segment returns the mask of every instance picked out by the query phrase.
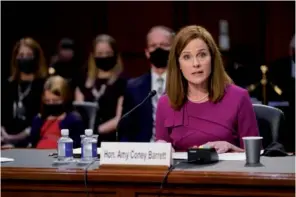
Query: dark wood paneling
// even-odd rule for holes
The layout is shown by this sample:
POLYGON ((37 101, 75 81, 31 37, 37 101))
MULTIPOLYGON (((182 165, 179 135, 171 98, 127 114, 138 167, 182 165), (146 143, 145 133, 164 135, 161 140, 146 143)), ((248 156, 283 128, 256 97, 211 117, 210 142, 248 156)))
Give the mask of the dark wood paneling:
POLYGON ((266 21, 266 40, 265 51, 266 49, 265 58, 268 63, 274 60, 285 57, 289 56, 289 47, 290 41, 292 37, 295 33, 295 1, 291 2, 278 2, 274 1, 267 4, 266 21))
POLYGON ((134 77, 141 75, 149 70, 149 63, 146 59, 145 55, 144 50, 146 46, 146 35, 149 30, 152 26, 159 25, 164 25, 172 28, 173 24, 173 20, 172 16, 174 15, 173 2, 109 2, 107 12, 108 17, 108 22, 107 33, 113 36, 118 42, 119 47, 123 58, 125 71, 129 76, 134 77))
POLYGON ((86 63, 86 58, 91 48, 91 42, 98 33, 108 33, 115 37, 123 54, 123 58, 127 74, 131 76, 137 76, 147 71, 149 66, 144 54, 144 50, 146 42, 145 38, 148 30, 155 25, 165 25, 178 30, 185 25, 196 24, 206 27, 217 41, 219 32, 219 19, 225 19, 229 21, 229 27, 231 47, 238 45, 249 46, 253 52, 249 58, 260 63, 267 63, 274 59, 288 55, 288 46, 295 27, 295 2, 208 2, 204 1, 194 2, 131 2, 1 2, 1 32, 2 40, 1 61, 2 75, 5 79, 9 74, 9 63, 13 44, 23 36, 31 36, 41 43, 48 60, 54 54, 58 40, 65 35, 75 39, 81 54, 81 64, 86 63))
POLYGON ((115 37, 118 41, 119 46, 122 52, 139 52, 144 53, 144 49, 146 46, 146 35, 149 30, 152 26, 159 25, 164 25, 172 28, 173 24, 172 17, 174 13, 173 9, 172 2, 108 2, 108 33, 115 37))
POLYGON ((254 51, 254 55, 248 58, 254 59, 253 62, 257 62, 260 61, 260 57, 264 57, 264 48, 261 47, 262 43, 264 40, 264 27, 262 19, 262 11, 264 10, 266 3, 254 2, 188 2, 188 11, 189 19, 188 24, 194 24, 203 26, 210 32, 218 45, 219 39, 219 20, 227 20, 228 22, 230 41, 230 47, 231 49, 235 48, 239 46, 248 46, 254 51))

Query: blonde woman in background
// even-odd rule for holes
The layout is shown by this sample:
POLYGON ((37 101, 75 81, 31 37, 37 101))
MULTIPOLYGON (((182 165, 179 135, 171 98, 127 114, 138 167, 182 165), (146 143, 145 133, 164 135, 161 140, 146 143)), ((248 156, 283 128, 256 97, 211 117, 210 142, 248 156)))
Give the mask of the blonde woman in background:
POLYGON ((94 128, 94 132, 100 135, 98 142, 105 141, 116 141, 116 133, 115 133, 117 124, 121 116, 123 97, 126 85, 126 79, 120 76, 123 69, 122 63, 115 39, 109 35, 102 34, 96 37, 93 43, 93 50, 90 54, 88 62, 88 72, 84 90, 80 91, 76 91, 76 101, 89 101, 98 103, 99 108, 96 114, 96 119, 94 128))

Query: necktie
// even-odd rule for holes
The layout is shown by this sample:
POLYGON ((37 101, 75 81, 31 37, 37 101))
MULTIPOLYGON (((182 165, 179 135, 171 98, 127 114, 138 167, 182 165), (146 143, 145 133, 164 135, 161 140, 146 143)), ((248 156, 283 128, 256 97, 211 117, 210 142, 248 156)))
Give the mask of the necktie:
POLYGON ((157 79, 158 90, 157 88, 157 97, 159 98, 163 93, 163 87, 164 79, 160 77, 157 79))
POLYGON ((154 142, 155 140, 155 123, 156 113, 157 103, 159 99, 162 95, 164 90, 163 86, 164 84, 164 79, 160 77, 158 78, 157 78, 156 82, 157 94, 153 100, 153 121, 154 119, 153 124, 153 131, 151 141, 154 142))

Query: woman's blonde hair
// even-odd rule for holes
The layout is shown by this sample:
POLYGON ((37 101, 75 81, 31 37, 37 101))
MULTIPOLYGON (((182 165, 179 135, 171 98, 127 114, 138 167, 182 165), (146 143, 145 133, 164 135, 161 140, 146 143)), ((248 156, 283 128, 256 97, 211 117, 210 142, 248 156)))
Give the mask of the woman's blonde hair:
POLYGON ((19 80, 20 74, 20 72, 17 61, 17 57, 20 47, 23 46, 29 47, 33 52, 35 58, 38 65, 38 70, 37 68, 34 74, 36 78, 46 78, 47 74, 47 67, 43 51, 39 43, 32 38, 28 37, 20 40, 15 44, 12 54, 11 65, 11 75, 10 80, 19 80))
POLYGON ((168 63, 167 78, 166 91, 169 98, 170 103, 173 108, 177 110, 181 109, 187 99, 188 87, 188 83, 182 73, 180 69, 179 58, 183 50, 187 45, 191 41, 198 38, 203 40, 207 45, 209 49, 211 56, 211 64, 212 69, 211 73, 209 77, 208 87, 209 95, 209 100, 215 103, 219 101, 224 95, 225 87, 232 82, 231 78, 227 75, 224 68, 222 58, 219 50, 214 40, 209 32, 204 28, 200 26, 192 25, 183 28, 179 31, 174 40, 170 51, 168 63))
POLYGON ((114 56, 117 57, 117 62, 115 66, 112 70, 116 76, 120 75, 123 69, 123 65, 121 57, 118 50, 117 44, 114 38, 109 35, 103 34, 101 34, 97 36, 93 42, 92 52, 90 54, 88 60, 88 79, 95 80, 99 71, 99 69, 97 68, 95 63, 94 52, 97 44, 101 42, 105 42, 109 44, 112 49, 114 53, 114 56))
POLYGON ((58 96, 62 97, 64 105, 67 107, 72 107, 73 97, 73 93, 67 81, 67 80, 62 77, 57 75, 58 76, 52 76, 47 79, 44 85, 44 92, 47 91, 48 91, 57 96, 58 96))

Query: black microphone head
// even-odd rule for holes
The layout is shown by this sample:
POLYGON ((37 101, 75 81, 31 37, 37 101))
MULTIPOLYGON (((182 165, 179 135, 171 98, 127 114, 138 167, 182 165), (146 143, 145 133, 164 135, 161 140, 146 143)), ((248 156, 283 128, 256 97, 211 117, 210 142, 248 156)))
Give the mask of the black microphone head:
POLYGON ((155 96, 157 92, 155 91, 157 90, 153 90, 148 94, 152 97, 155 96))

